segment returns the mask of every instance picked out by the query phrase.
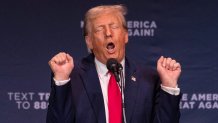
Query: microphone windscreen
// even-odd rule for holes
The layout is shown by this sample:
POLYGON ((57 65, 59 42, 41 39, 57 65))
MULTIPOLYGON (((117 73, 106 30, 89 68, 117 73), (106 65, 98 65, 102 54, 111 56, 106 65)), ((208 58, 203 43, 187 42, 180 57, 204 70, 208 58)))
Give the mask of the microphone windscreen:
POLYGON ((116 68, 118 64, 117 60, 113 58, 112 58, 108 59, 108 60, 106 64, 108 70, 112 72, 116 71, 116 68))

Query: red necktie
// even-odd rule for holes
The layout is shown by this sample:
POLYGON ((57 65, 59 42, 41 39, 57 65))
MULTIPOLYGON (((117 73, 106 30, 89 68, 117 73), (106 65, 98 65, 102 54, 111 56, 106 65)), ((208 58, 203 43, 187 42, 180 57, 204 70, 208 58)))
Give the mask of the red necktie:
POLYGON ((114 74, 110 73, 111 75, 109 82, 108 89, 108 102, 109 118, 109 123, 122 123, 122 106, 121 93, 117 83, 115 79, 115 78, 114 74))

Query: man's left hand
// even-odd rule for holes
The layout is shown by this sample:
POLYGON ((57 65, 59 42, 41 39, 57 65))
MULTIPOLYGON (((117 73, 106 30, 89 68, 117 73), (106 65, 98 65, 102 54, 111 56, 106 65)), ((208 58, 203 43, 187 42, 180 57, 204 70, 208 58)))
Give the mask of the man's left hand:
POLYGON ((169 57, 168 58, 164 58, 162 55, 157 62, 157 70, 159 74, 160 78, 162 82, 162 85, 165 86, 175 88, 177 87, 177 83, 180 75, 181 73, 181 67, 180 63, 179 63, 175 60, 169 57))

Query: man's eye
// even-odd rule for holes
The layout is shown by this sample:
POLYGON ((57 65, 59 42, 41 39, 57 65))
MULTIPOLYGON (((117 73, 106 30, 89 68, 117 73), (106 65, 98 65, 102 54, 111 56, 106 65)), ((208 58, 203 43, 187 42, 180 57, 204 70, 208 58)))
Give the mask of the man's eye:
POLYGON ((103 27, 99 27, 94 30, 97 32, 103 31, 103 27))
POLYGON ((116 29, 120 27, 117 25, 111 25, 112 30, 113 29, 116 29))

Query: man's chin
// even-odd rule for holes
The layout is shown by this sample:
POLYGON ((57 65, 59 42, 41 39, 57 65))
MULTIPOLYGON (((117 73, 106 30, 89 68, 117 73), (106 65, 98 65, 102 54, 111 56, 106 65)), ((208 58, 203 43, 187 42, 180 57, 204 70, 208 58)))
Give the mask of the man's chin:
POLYGON ((109 59, 111 58, 118 59, 118 56, 115 54, 111 54, 106 58, 109 59))

